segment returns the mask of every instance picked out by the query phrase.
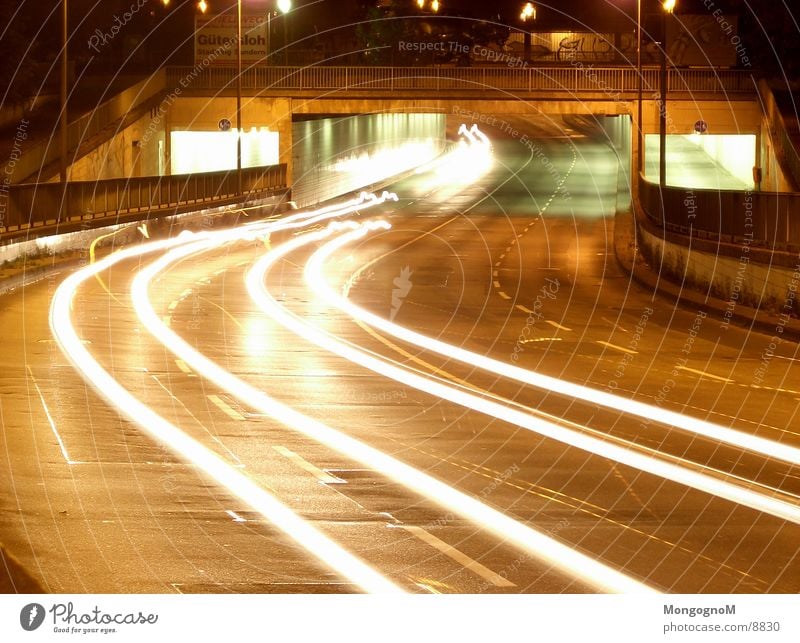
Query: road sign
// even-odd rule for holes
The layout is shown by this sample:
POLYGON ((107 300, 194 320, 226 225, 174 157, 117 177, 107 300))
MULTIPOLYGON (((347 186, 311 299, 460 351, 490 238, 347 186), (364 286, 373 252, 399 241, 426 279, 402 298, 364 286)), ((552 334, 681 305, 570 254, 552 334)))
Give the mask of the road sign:
POLYGON ((219 121, 218 125, 220 130, 224 132, 230 131, 231 127, 231 122, 228 118, 224 118, 219 121))
POLYGON ((704 120, 698 120, 694 125, 694 129, 696 133, 706 133, 708 129, 708 123, 704 120))

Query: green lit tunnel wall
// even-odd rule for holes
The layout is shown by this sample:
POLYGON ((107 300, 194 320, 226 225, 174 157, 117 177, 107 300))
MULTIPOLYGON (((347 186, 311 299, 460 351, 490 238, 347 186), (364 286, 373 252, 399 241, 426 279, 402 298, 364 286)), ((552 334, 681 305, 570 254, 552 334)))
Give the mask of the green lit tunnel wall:
POLYGON ((440 153, 445 143, 445 115, 434 113, 382 113, 304 120, 293 123, 292 173, 293 177, 292 198, 300 206, 318 202, 373 184, 431 159, 440 153))

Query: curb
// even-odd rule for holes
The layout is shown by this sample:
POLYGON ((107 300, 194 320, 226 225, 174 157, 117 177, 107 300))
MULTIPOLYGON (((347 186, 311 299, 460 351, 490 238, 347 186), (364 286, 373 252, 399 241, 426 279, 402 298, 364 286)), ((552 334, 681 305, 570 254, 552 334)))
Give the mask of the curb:
POLYGON ((20 563, 0 545, 0 593, 5 594, 43 594, 48 593, 43 587, 40 582, 30 575, 20 563))

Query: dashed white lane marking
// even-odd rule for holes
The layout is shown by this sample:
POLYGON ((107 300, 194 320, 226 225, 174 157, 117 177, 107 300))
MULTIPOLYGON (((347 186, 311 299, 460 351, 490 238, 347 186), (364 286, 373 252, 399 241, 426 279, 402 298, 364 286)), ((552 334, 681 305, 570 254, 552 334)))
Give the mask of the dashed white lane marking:
POLYGON ((34 376, 31 367, 26 366, 33 384, 39 396, 47 419, 51 429, 56 439, 63 457, 69 465, 81 464, 83 463, 71 459, 68 453, 63 440, 58 431, 37 381, 34 376))
POLYGON ((217 395, 207 395, 207 397, 210 401, 227 415, 236 420, 245 420, 244 416, 234 409, 217 395))
POLYGON ((392 527, 399 527, 407 531, 419 539, 433 547, 442 553, 490 583, 498 587, 514 587, 517 585, 503 577, 449 544, 441 540, 421 527, 406 525, 389 525, 392 527))
POLYGON ((628 333, 629 331, 624 328, 617 323, 617 322, 610 319, 606 317, 601 317, 601 319, 615 328, 623 332, 628 333))
POLYGON ((545 320, 545 324, 546 323, 560 330, 566 331, 568 332, 572 331, 572 329, 568 327, 562 325, 554 321, 550 320, 545 320))
POLYGON ((628 354, 638 354, 638 351, 622 347, 612 343, 603 341, 601 340, 597 340, 596 343, 628 354))
POLYGON ((495 280, 493 282, 493 286, 498 289, 501 287, 499 281, 495 280))
POLYGON ((706 378, 713 380, 718 381, 729 383, 734 382, 731 379, 711 374, 704 371, 699 370, 684 366, 679 366, 678 369, 686 371, 695 374, 701 377, 706 378))
POLYGON ((173 311, 176 309, 179 303, 179 301, 177 300, 175 300, 171 302, 168 307, 168 310, 172 312, 173 311))
POLYGON ((246 519, 240 516, 235 512, 231 510, 226 510, 226 513, 235 521, 233 522, 238 522, 242 523, 247 521, 246 519))
POLYGON ((163 322, 165 326, 170 326, 171 322, 171 316, 165 316, 162 318, 162 322, 163 322))
POLYGON ((512 298, 503 291, 498 291, 498 295, 502 298, 506 300, 510 300, 512 298))
POLYGON ((297 465, 304 470, 310 473, 321 482, 327 484, 345 484, 346 481, 331 474, 317 467, 286 447, 273 445, 273 449, 297 465))
POLYGON ((516 308, 523 312, 527 314, 532 314, 534 311, 522 305, 518 304, 517 306, 516 304, 516 308))
POLYGON ((190 375, 194 376, 193 372, 192 371, 184 361, 176 358, 175 362, 179 369, 183 372, 190 375))
POLYGON ((183 401, 179 398, 155 375, 151 375, 152 378, 159 386, 163 390, 178 404, 181 405, 188 414, 210 437, 216 443, 236 462, 236 466, 240 468, 245 468, 245 465, 233 451, 230 450, 220 438, 209 430, 186 405, 183 401))

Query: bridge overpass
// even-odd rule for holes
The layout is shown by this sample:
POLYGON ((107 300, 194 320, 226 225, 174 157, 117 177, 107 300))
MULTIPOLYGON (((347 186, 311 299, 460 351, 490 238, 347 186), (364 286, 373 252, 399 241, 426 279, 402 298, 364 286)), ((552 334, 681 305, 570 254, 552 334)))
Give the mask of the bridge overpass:
MULTIPOLYGON (((609 136, 629 147, 629 158, 637 158, 637 124, 639 77, 635 69, 623 67, 597 67, 578 63, 546 67, 276 67, 249 67, 242 72, 242 123, 246 137, 252 136, 254 148, 267 139, 270 147, 251 166, 281 165, 280 175, 251 184, 274 190, 293 185, 294 167, 300 157, 305 167, 311 163, 298 144, 298 122, 328 116, 367 114, 445 114, 445 122, 476 121, 540 114, 618 117, 609 136)), ((188 185, 189 179, 177 177, 164 200, 160 196, 159 177, 183 172, 204 173, 204 168, 176 169, 181 135, 220 136, 219 121, 236 122, 236 67, 167 67, 108 101, 70 127, 72 193, 82 195, 69 200, 77 211, 68 214, 84 219, 123 212, 134 214, 150 204, 173 206, 178 185, 188 185), (128 177, 153 177, 136 183, 137 195, 128 193, 128 177), (98 208, 97 192, 103 195, 104 204, 98 208)), ((749 136, 754 165, 762 168, 761 190, 790 190, 796 182, 782 171, 785 157, 794 150, 784 144, 764 90, 747 70, 669 69, 667 117, 669 138, 685 139, 700 119, 709 124, 709 136, 749 136)), ((641 77, 643 97, 643 132, 648 140, 659 131, 659 68, 646 66, 641 77)), ((16 191, 27 195, 16 199, 18 224, 27 215, 52 222, 59 195, 54 185, 40 201, 47 204, 47 213, 40 214, 30 195, 34 190, 17 186, 16 191)), ((181 204, 211 202, 220 194, 231 200, 230 185, 220 192, 220 178, 201 183, 192 178, 191 199, 179 199, 181 204)), ((53 145, 47 145, 38 160, 35 147, 28 149, 20 164, 48 168, 36 178, 45 182, 56 174, 53 145)), ((723 155, 722 164, 736 155, 723 155)))

